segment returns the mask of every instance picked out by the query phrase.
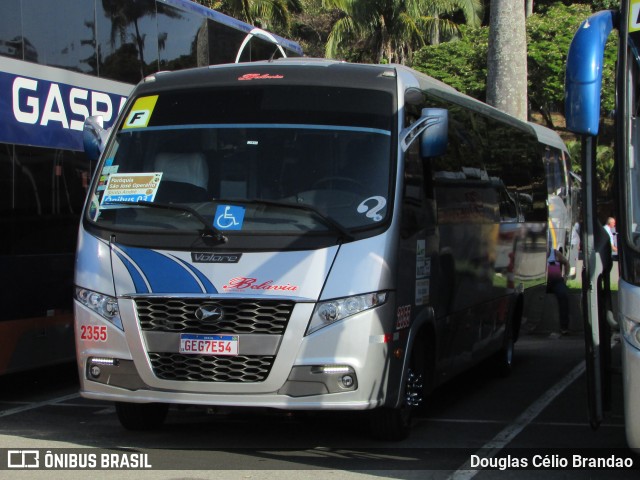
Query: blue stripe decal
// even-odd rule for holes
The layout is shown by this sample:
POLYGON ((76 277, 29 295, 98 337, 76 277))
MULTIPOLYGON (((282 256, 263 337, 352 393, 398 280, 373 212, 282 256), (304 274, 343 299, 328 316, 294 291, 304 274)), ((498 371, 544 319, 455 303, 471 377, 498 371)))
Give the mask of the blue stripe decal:
POLYGON ((140 274, 140 273, 130 261, 121 253, 114 249, 111 251, 115 252, 118 257, 123 263, 127 269, 130 275, 135 287, 136 293, 149 293, 148 289, 143 277, 140 274))
POLYGON ((173 260, 159 253, 149 249, 127 247, 119 246, 137 265, 146 277, 151 287, 151 293, 203 293, 203 289, 189 272, 184 267, 173 260))
POLYGON ((192 265, 177 257, 173 257, 176 261, 180 262, 183 266, 191 271, 194 275, 198 277, 205 289, 206 293, 219 293, 215 287, 207 277, 199 270, 192 265))

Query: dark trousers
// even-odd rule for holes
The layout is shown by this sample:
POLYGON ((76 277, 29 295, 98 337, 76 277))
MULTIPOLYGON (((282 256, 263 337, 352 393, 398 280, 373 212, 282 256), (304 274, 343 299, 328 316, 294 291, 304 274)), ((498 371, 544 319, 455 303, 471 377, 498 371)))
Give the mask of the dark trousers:
POLYGON ((556 280, 549 283, 548 288, 549 292, 555 294, 558 303, 560 326, 561 330, 568 330, 569 326, 569 289, 563 280, 556 280))

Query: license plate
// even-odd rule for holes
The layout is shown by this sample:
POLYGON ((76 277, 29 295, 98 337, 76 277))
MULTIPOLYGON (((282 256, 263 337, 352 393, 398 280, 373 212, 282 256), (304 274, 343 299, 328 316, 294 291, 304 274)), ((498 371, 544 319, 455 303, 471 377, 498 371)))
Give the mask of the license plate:
POLYGON ((231 356, 238 355, 239 340, 238 336, 230 335, 210 335, 188 334, 180 334, 180 345, 179 352, 185 354, 218 355, 226 355, 231 356))

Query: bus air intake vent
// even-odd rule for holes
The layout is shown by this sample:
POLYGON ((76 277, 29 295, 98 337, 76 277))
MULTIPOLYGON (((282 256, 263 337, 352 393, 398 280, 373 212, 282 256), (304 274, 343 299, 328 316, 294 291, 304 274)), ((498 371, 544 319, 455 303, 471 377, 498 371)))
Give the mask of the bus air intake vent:
POLYGON ((142 331, 170 332, 248 334, 267 334, 280 335, 284 333, 294 305, 292 301, 269 300, 219 299, 213 300, 201 299, 144 298, 136 300, 136 306, 142 331), (204 308, 210 311, 216 310, 221 312, 220 316, 210 319, 198 319, 197 311, 204 308))
POLYGON ((161 353, 149 352, 149 357, 156 377, 164 380, 210 382, 235 382, 240 383, 264 381, 268 375, 275 357, 271 356, 220 356, 186 355, 175 353, 161 353))

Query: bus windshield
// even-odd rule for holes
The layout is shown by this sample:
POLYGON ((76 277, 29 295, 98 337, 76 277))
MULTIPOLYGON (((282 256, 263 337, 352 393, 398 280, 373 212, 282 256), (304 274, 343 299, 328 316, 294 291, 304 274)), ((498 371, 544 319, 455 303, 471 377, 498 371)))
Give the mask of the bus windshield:
POLYGON ((246 91, 214 90, 196 96, 192 92, 142 97, 134 102, 105 157, 101 178, 94 187, 89 212, 89 218, 105 229, 153 233, 165 229, 190 231, 202 229, 202 217, 216 229, 231 234, 290 234, 313 232, 332 234, 381 226, 390 211, 392 159, 391 103, 383 92, 355 93, 347 101, 348 89, 324 92, 325 104, 319 104, 317 89, 308 91, 304 108, 287 100, 288 92, 281 90, 273 94, 262 90, 248 101, 246 91), (136 202, 184 205, 197 212, 201 220, 174 208, 149 208, 136 202), (367 105, 364 114, 351 115, 344 112, 350 105, 356 111, 359 105, 367 105))

